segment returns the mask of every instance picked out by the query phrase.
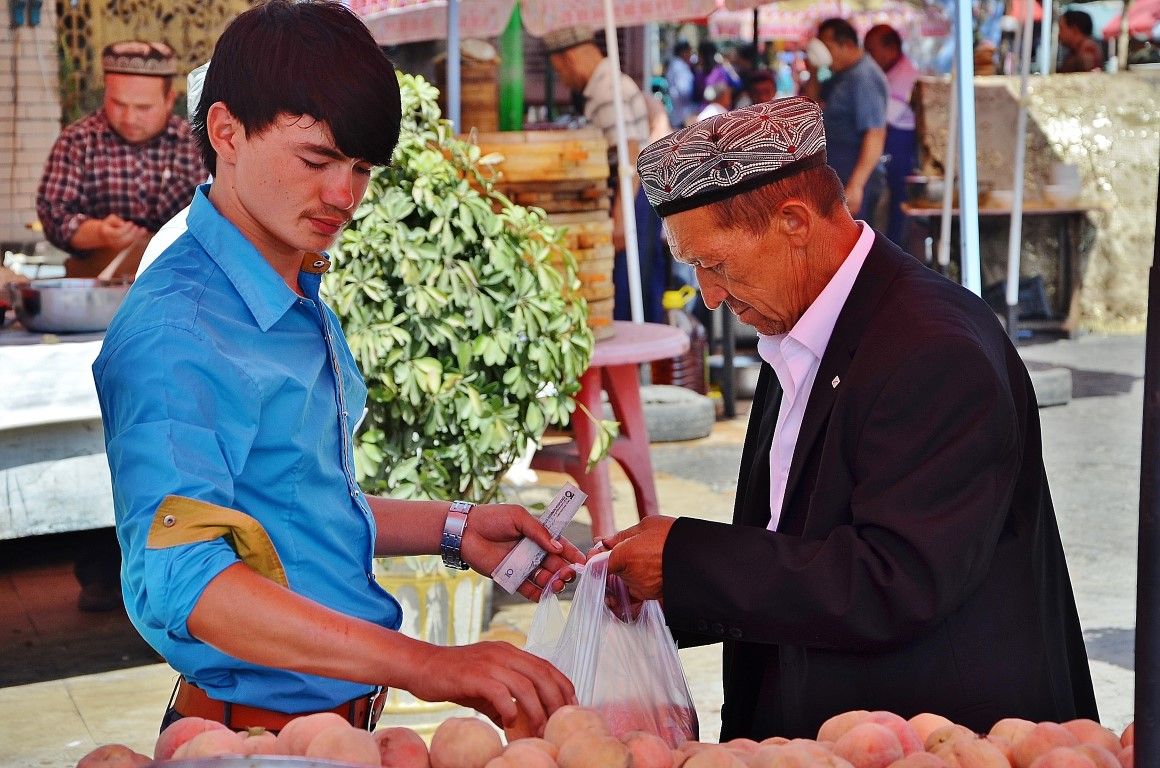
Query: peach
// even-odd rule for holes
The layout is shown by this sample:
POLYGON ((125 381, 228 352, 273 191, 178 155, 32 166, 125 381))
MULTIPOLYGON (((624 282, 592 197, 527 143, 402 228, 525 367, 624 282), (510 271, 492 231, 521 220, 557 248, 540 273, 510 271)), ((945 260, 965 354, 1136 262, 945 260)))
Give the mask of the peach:
POLYGON ((737 753, 743 755, 755 753, 760 746, 759 742, 746 738, 735 738, 721 745, 737 753))
POLYGON ((1118 755, 1118 758, 1121 768, 1134 768, 1134 744, 1129 744, 1120 751, 1118 755))
MULTIPOLYGON (((503 753, 503 758, 525 768, 556 768, 556 762, 546 751, 530 744, 519 741, 507 746, 503 753)), ((667 764, 664 768, 668 768, 667 764)))
POLYGON ((777 736, 773 736, 762 740, 760 743, 762 746, 779 745, 787 744, 791 741, 785 737, 777 736))
POLYGON ((987 734, 983 738, 998 748, 1010 766, 1013 753, 1013 742, 1009 739, 1000 735, 987 734))
POLYGON ((609 729, 601 715, 595 710, 575 705, 566 705, 556 710, 549 718, 542 737, 560 747, 575 734, 589 731, 601 736, 609 736, 609 729))
POLYGON ((933 753, 944 759, 951 768, 1009 768, 1009 763, 1005 755, 1000 749, 987 739, 983 738, 969 739, 953 739, 938 746, 933 753))
POLYGON ((432 738, 429 756, 431 768, 482 768, 492 759, 501 755, 503 748, 499 735, 492 726, 480 719, 472 717, 457 717, 447 719, 438 726, 432 738))
POLYGON ((890 768, 950 768, 947 762, 941 757, 935 754, 927 752, 915 752, 891 764, 890 768))
POLYGON ((176 749, 200 733, 211 730, 228 730, 227 726, 219 722, 198 717, 186 717, 178 720, 167 727, 160 733, 154 749, 154 759, 158 761, 167 760, 171 758, 176 749))
POLYGON ((100 746, 82 757, 75 768, 135 768, 153 763, 148 756, 139 754, 123 744, 110 744, 100 746))
POLYGON ((415 731, 405 727, 389 727, 374 731, 372 735, 378 746, 382 768, 429 768, 430 764, 427 745, 415 731))
POLYGON ((153 760, 167 760, 172 757, 174 752, 185 742, 206 731, 229 731, 226 726, 216 720, 207 720, 201 717, 184 717, 168 725, 157 739, 157 744, 153 748, 153 760))
POLYGON ((871 713, 866 710, 853 710, 834 715, 825 721, 818 730, 817 741, 826 741, 835 742, 845 733, 856 725, 866 720, 871 713))
POLYGON ((508 749, 518 745, 534 747, 544 752, 555 761, 558 754, 558 747, 545 739, 536 737, 528 737, 509 742, 508 749))
POLYGON ((1013 745, 1031 732, 1035 727, 1036 723, 1022 718, 1005 718, 996 722, 989 731, 989 735, 999 736, 1007 738, 1013 745))
POLYGON ((1074 749, 1067 747, 1061 747, 1057 746, 1048 750, 1037 757, 1031 764, 1035 768, 1094 768, 1093 763, 1086 756, 1074 749))
POLYGON ((1120 737, 1121 746, 1125 747, 1134 745, 1134 721, 1131 721, 1124 729, 1120 737))
POLYGON ((223 756, 242 756, 243 738, 234 732, 226 729, 205 731, 191 739, 176 750, 173 755, 173 759, 178 759, 223 756))
POLYGON ((324 729, 311 740, 304 756, 347 763, 354 765, 378 767, 380 763, 380 752, 378 744, 370 732, 358 729, 345 723, 341 726, 336 726, 324 729))
POLYGON ((803 748, 787 744, 763 746, 749 758, 749 768, 813 768, 822 764, 817 756, 803 748))
POLYGON ((522 707, 517 703, 517 714, 515 720, 509 723, 505 722, 503 726, 505 740, 509 742, 528 737, 534 737, 538 735, 533 729, 526 713, 522 707))
POLYGON ((275 747, 276 754, 287 755, 304 756, 311 741, 323 730, 341 725, 351 727, 344 717, 332 712, 324 712, 300 716, 293 719, 282 728, 277 737, 275 747))
POLYGON ((276 743, 276 736, 264 728, 255 727, 237 733, 242 737, 242 754, 246 756, 255 755, 275 755, 276 743))
POLYGON ((821 761, 833 756, 833 743, 822 743, 818 741, 808 739, 798 738, 790 741, 788 745, 803 749, 821 761))
POLYGON ((493 758, 483 767, 486 768, 522 768, 521 763, 516 759, 501 754, 501 756, 493 758))
POLYGON ((905 756, 898 739, 890 729, 878 723, 863 722, 846 731, 835 743, 833 753, 850 762, 856 768, 883 768, 905 756))
POLYGON ((628 748, 631 754, 633 768, 672 768, 673 762, 673 756, 672 751, 663 739, 653 734, 639 731, 635 731, 624 735, 621 740, 628 748))
POLYGON ((1115 732, 1090 719, 1076 719, 1061 724, 1078 739, 1081 744, 1089 744, 1099 746, 1113 753, 1118 752, 1121 745, 1119 737, 1115 732))
POLYGON ((1119 749, 1113 752, 1101 746, 1082 743, 1073 749, 1078 752, 1082 753, 1090 759, 1096 768, 1120 768, 1120 764, 1118 758, 1119 749))
POLYGON ((1060 724, 1049 722, 1040 722, 1023 737, 1014 743, 1012 751, 1012 765, 1016 768, 1029 768, 1036 759, 1057 747, 1070 747, 1077 746, 1079 742, 1075 736, 1060 724))
MULTIPOLYGON (((727 748, 711 744, 710 748, 701 750, 691 755, 684 763, 682 768, 746 768, 745 764, 740 757, 727 748)), ((560 768, 565 768, 562 764, 560 768)))
POLYGON ((629 768, 632 764, 632 756, 628 747, 613 737, 589 731, 582 731, 575 734, 561 745, 557 759, 559 768, 629 768))
POLYGON ((978 738, 977 734, 964 726, 956 724, 951 725, 938 728, 929 734, 924 743, 924 747, 926 751, 933 752, 942 744, 948 742, 962 739, 967 740, 974 740, 978 738))
POLYGON ((872 711, 863 722, 871 722, 885 726, 895 734, 903 750, 904 756, 924 750, 924 741, 907 720, 892 712, 886 711, 872 711))
POLYGON ((930 713, 920 713, 910 718, 908 722, 918 735, 924 745, 927 739, 932 732, 940 728, 954 724, 951 720, 941 715, 930 713))

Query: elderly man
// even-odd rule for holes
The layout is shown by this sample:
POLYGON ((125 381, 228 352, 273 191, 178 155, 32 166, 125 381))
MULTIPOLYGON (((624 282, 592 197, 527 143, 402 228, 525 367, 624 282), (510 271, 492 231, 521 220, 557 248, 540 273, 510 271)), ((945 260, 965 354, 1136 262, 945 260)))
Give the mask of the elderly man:
MULTIPOLYGON (((608 144, 613 187, 612 192, 613 241, 616 249, 613 274, 615 288, 614 309, 616 319, 630 320, 630 303, 622 211, 619 197, 616 125, 613 92, 614 79, 619 77, 630 163, 634 162, 639 151, 648 141, 651 129, 648 102, 641 90, 631 78, 615 69, 597 46, 591 28, 571 27, 548 33, 543 39, 553 67, 567 87, 582 95, 584 115, 592 126, 602 131, 608 144)), ((636 199, 638 252, 656 256, 641 259, 641 282, 643 290, 645 320, 661 322, 665 316, 660 300, 664 289, 667 264, 661 248, 657 247, 659 236, 659 222, 652 214, 643 196, 638 194, 636 199)))
POLYGON ((683 642, 724 642, 723 739, 814 736, 825 720, 844 710, 891 710, 906 718, 927 710, 984 733, 1001 717, 1062 721, 1097 714, 1084 645, 1044 470, 1035 396, 1025 367, 986 303, 922 265, 847 212, 838 175, 827 164, 821 113, 809 99, 791 98, 737 110, 682 130, 644 149, 637 163, 644 189, 663 220, 676 260, 694 265, 707 306, 723 304, 758 331, 762 367, 742 459, 733 524, 656 516, 603 542, 612 550, 609 569, 624 578, 633 597, 662 599, 668 624, 683 642))
POLYGON ((68 276, 93 277, 107 270, 112 276, 133 276, 148 240, 164 223, 191 201, 195 188, 207 176, 188 124, 172 112, 177 95, 172 82, 177 72, 172 49, 162 42, 125 41, 106 46, 102 55, 105 90, 103 108, 62 131, 50 153, 37 196, 37 212, 49 241, 70 254, 65 266, 68 276))
POLYGON ((906 198, 906 177, 914 172, 916 143, 915 117, 911 104, 912 92, 920 74, 912 61, 903 53, 901 35, 888 24, 878 24, 865 34, 864 45, 866 52, 885 74, 889 91, 886 119, 885 153, 889 158, 886 169, 886 185, 889 196, 889 212, 886 234, 895 244, 903 245, 905 218, 900 207, 906 198))
POLYGON ((865 219, 872 217, 885 183, 885 174, 881 166, 886 136, 886 121, 889 89, 883 72, 861 49, 856 31, 850 23, 840 18, 830 18, 819 24, 818 37, 831 55, 830 78, 820 83, 817 70, 812 70, 803 95, 821 103, 829 142, 829 163, 838 174, 844 186, 848 206, 853 213, 865 219))

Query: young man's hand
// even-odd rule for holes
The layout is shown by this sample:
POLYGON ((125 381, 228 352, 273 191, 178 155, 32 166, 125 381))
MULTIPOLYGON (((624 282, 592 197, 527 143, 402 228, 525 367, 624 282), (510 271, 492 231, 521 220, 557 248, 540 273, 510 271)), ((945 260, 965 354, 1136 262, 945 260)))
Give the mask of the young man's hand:
MULTIPOLYGON (((552 540, 546 528, 522 506, 509 504, 477 505, 469 514, 461 549, 464 560, 478 572, 490 576, 506 555, 526 536, 546 551, 547 555, 539 567, 534 570, 518 589, 521 595, 532 601, 538 601, 551 576, 571 564, 585 562, 584 556, 574 544, 564 538, 552 540)), ((573 580, 575 574, 568 571, 558 583, 557 590, 563 588, 563 583, 573 580)))
POLYGON ((425 701, 450 701, 479 711, 501 727, 510 727, 519 722, 534 734, 541 735, 549 715, 561 706, 577 703, 573 686, 566 676, 546 661, 502 641, 477 643, 467 646, 448 647, 432 645, 424 660, 404 682, 403 688, 425 701))

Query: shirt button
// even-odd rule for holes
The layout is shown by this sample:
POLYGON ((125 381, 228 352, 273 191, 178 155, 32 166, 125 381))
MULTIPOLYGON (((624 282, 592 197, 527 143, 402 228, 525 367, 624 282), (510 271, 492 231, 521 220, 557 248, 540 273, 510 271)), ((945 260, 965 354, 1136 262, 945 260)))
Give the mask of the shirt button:
POLYGON ((175 517, 171 514, 164 516, 163 521, 163 525, 167 527, 172 527, 176 523, 175 517))
POLYGON ((724 628, 722 624, 718 623, 715 623, 711 625, 710 629, 713 634, 720 635, 724 635, 724 628))
POLYGON ((376 577, 374 573, 375 572, 368 572, 367 575, 369 581, 372 582, 376 581, 376 577))
POLYGON ((360 491, 356 489, 351 491, 350 493, 353 498, 358 498, 360 495, 360 491))
POLYGON ((697 621, 695 625, 697 631, 704 632, 708 630, 708 623, 702 619, 697 621))
POLYGON ((728 635, 731 639, 738 640, 742 639, 742 631, 738 628, 730 628, 728 631, 728 635))

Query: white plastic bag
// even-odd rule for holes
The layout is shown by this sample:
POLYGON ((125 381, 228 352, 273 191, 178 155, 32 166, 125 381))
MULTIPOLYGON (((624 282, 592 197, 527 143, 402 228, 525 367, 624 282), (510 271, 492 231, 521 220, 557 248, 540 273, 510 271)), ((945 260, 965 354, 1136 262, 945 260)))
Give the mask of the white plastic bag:
POLYGON ((600 553, 576 570, 581 574, 566 620, 558 597, 550 588, 546 590, 535 612, 525 649, 551 662, 572 680, 580 704, 601 711, 615 737, 635 730, 656 734, 674 748, 698 737, 697 716, 677 652, 658 601, 644 601, 635 617, 629 615, 627 589, 618 577, 608 575, 608 553, 600 553))

